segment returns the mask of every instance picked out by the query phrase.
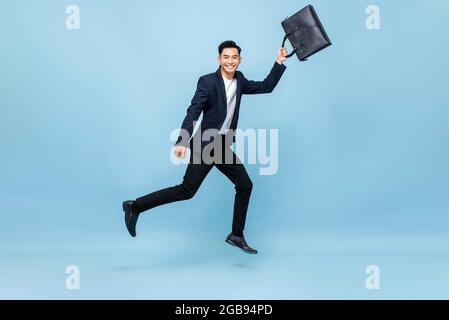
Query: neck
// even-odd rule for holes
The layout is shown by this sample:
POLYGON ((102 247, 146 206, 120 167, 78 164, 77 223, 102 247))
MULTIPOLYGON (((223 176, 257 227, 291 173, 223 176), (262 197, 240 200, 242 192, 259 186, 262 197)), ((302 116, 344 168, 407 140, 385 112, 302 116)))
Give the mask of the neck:
POLYGON ((222 76, 227 79, 230 80, 234 79, 235 71, 231 73, 225 71, 223 67, 220 67, 220 71, 222 76))

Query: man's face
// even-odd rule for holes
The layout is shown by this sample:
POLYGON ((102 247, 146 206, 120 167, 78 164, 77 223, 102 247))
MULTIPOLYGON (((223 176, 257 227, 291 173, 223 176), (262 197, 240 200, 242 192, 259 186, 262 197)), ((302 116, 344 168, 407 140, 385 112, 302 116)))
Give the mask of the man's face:
POLYGON ((235 48, 226 48, 222 50, 222 52, 218 58, 218 61, 221 66, 226 72, 230 72, 231 73, 236 71, 241 61, 241 59, 237 49, 235 48))

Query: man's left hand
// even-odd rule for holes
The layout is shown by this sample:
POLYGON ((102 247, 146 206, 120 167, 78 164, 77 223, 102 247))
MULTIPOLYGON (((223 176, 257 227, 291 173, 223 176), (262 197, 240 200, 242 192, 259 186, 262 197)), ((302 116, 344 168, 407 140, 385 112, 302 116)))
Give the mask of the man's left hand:
POLYGON ((282 47, 278 50, 276 62, 280 64, 282 64, 285 60, 289 59, 287 57, 288 53, 286 49, 283 47, 282 47))

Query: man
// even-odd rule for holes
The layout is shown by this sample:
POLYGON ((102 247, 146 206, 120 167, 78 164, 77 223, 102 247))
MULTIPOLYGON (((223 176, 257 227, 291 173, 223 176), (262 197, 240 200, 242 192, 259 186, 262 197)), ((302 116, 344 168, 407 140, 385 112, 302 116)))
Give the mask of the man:
POLYGON ((286 68, 283 63, 287 58, 287 51, 284 47, 278 50, 276 61, 267 77, 262 81, 249 81, 237 69, 241 61, 241 48, 233 41, 225 41, 218 46, 218 62, 220 66, 216 72, 205 75, 199 78, 195 94, 187 110, 187 114, 182 124, 181 133, 175 145, 175 153, 178 158, 185 158, 187 146, 191 148, 190 160, 181 184, 154 192, 136 199, 123 202, 126 226, 131 236, 136 237, 135 227, 140 213, 160 205, 192 198, 195 194, 206 176, 214 166, 230 179, 236 190, 233 215, 232 232, 226 237, 226 242, 241 249, 247 253, 254 254, 258 252, 248 245, 243 234, 249 201, 253 185, 243 165, 231 148, 235 130, 238 122, 240 102, 242 94, 252 94, 271 93, 276 86, 286 68), (202 112, 203 116, 200 128, 192 138, 194 126, 202 112))

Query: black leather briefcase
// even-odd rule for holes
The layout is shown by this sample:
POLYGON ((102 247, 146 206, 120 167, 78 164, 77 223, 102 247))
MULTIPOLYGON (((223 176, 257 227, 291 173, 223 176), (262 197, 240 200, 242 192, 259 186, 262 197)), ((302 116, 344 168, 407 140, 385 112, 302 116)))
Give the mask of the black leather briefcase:
POLYGON ((282 47, 284 47, 286 39, 288 38, 294 50, 287 56, 290 57, 295 53, 300 61, 306 61, 308 57, 331 45, 331 42, 326 33, 312 5, 309 5, 304 8, 295 14, 281 22, 281 24, 285 32, 285 36, 282 43, 282 47))

